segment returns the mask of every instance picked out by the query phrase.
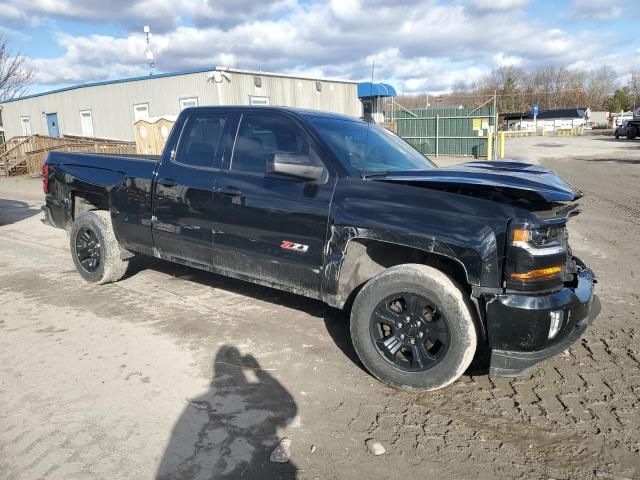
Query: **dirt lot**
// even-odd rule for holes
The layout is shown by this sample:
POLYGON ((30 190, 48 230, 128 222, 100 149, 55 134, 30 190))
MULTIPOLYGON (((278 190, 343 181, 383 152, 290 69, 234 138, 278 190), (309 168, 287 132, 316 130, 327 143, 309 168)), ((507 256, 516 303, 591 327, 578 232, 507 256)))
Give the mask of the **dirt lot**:
POLYGON ((640 261, 640 142, 614 142, 607 138, 544 138, 511 139, 506 153, 554 168, 585 192, 582 215, 571 221, 573 250, 598 272, 602 314, 581 343, 537 368, 532 375, 512 381, 467 375, 444 391, 419 395, 399 392, 383 386, 359 367, 349 340, 344 315, 315 301, 150 259, 135 259, 126 278, 117 284, 95 287, 82 281, 71 262, 65 233, 40 224, 40 184, 34 180, 0 180, 0 479, 148 479, 297 478, 301 479, 422 478, 640 478, 640 326, 638 317, 640 261), (283 435, 292 439, 292 460, 284 466, 269 463, 269 453, 283 435), (384 455, 373 457, 364 442, 372 437, 387 449, 384 455))

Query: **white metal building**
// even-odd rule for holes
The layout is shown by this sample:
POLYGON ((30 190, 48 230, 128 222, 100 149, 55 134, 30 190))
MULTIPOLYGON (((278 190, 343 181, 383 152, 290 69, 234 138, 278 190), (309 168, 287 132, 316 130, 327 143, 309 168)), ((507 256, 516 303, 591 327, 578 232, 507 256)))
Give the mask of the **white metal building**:
POLYGON ((192 106, 217 105, 275 105, 317 109, 361 117, 362 105, 357 96, 357 82, 304 77, 264 72, 247 71, 222 67, 212 68, 79 85, 44 93, 27 96, 0 104, 0 111, 6 139, 16 136, 36 134, 53 136, 74 135, 134 141, 133 121, 143 118, 177 114, 184 108, 192 106))
POLYGON ((600 111, 591 111, 589 116, 587 119, 587 125, 592 128, 597 127, 605 127, 609 128, 610 120, 610 112, 600 111))
POLYGON ((519 130, 532 131, 537 130, 552 131, 582 127, 584 127, 590 114, 590 109, 585 107, 578 108, 559 109, 549 110, 541 110, 535 119, 531 111, 501 114, 507 130, 519 130))

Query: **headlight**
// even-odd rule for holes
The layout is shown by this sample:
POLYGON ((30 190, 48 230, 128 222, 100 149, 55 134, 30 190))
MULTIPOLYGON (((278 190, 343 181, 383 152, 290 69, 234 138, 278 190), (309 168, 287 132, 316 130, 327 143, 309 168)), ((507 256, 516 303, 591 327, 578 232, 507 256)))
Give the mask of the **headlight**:
POLYGON ((525 227, 514 229, 512 235, 512 245, 522 248, 526 250, 533 255, 538 256, 551 255, 564 252, 566 249, 566 228, 563 224, 562 226, 552 226, 534 229, 525 227))
POLYGON ((533 290, 551 288, 562 285, 568 259, 567 234, 565 225, 556 225, 541 227, 534 227, 525 225, 512 228, 510 235, 505 268, 505 282, 507 288, 522 290, 533 290))

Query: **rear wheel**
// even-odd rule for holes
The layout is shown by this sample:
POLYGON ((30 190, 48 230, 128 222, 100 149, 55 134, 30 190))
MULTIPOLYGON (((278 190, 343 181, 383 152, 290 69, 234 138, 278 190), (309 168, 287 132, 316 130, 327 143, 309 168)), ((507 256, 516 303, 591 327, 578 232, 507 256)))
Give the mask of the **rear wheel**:
POLYGON ((70 247, 73 261, 80 275, 89 282, 100 284, 114 282, 122 278, 126 272, 128 261, 121 258, 119 246, 113 231, 109 212, 103 211, 90 211, 82 214, 75 220, 70 233, 70 247))
POLYGON ((385 383, 400 388, 414 390, 435 390, 448 385, 460 377, 469 366, 476 352, 477 336, 471 306, 459 286, 445 274, 431 267, 417 264, 410 264, 390 268, 370 280, 356 297, 351 314, 351 335, 355 349, 364 365, 372 374, 385 383))

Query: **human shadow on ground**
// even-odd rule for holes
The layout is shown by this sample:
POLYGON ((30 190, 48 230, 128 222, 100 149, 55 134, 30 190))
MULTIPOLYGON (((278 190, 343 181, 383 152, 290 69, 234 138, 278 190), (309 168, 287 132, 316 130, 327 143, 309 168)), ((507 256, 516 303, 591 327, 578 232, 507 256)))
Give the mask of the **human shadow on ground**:
POLYGON ((35 215, 39 213, 40 209, 32 207, 26 202, 9 199, 4 199, 0 198, 0 227, 18 222, 35 215))
POLYGON ((281 383, 260 365, 251 354, 244 355, 234 346, 225 345, 218 350, 214 360, 214 376, 208 391, 189 402, 176 424, 158 468, 156 480, 165 480, 280 479, 284 480, 295 479, 297 475, 297 467, 290 461, 286 463, 270 463, 270 454, 280 441, 278 430, 287 426, 296 416, 298 409, 293 397, 281 383))

